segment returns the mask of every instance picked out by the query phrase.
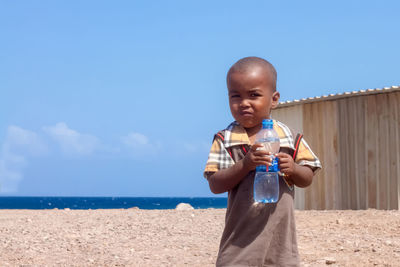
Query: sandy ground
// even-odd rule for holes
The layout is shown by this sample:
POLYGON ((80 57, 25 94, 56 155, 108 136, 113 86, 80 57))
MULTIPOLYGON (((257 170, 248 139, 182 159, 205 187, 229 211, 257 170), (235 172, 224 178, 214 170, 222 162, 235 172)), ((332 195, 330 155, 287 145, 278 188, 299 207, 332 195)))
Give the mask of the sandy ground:
MULTIPOLYGON (((0 210, 0 266, 209 266, 214 266, 221 233, 223 229, 225 209, 194 210, 190 211, 129 209, 127 210, 43 210, 36 211, 28 210, 0 210)), ((367 210, 365 211, 296 211, 299 249, 303 266, 400 266, 400 211, 389 211, 367 210)))

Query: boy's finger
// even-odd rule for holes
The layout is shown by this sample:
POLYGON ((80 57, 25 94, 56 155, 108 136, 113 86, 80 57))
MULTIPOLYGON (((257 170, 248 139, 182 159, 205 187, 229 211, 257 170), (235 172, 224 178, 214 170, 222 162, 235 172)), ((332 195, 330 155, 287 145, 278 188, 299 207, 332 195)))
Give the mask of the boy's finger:
POLYGON ((272 152, 268 152, 264 150, 256 150, 258 151, 254 151, 253 154, 256 156, 262 156, 266 157, 272 154, 270 153, 272 152))
POLYGON ((281 164, 289 162, 289 159, 287 158, 279 158, 279 163, 281 164))
POLYGON ((280 169, 282 170, 287 168, 290 167, 285 164, 280 164, 279 166, 279 170, 280 169))
POLYGON ((286 169, 289 167, 284 164, 283 165, 279 165, 279 168, 281 171, 286 169))
POLYGON ((272 159, 268 154, 262 153, 258 153, 256 152, 253 154, 255 158, 260 158, 265 159, 269 161, 272 161, 272 159))
POLYGON ((274 155, 277 157, 280 158, 287 158, 289 155, 285 153, 281 152, 278 153, 274 155))
POLYGON ((291 168, 291 165, 289 163, 285 163, 280 165, 279 166, 280 169, 284 169, 291 168))
POLYGON ((255 150, 256 152, 258 148, 263 147, 263 145, 258 143, 257 143, 253 145, 252 145, 250 149, 250 150, 254 152, 255 150))
POLYGON ((271 164, 271 160, 267 158, 263 157, 256 157, 254 160, 255 163, 270 164, 271 164))
POLYGON ((256 162, 256 164, 255 162, 256 166, 261 166, 259 165, 266 166, 270 166, 271 164, 263 162, 256 162))
POLYGON ((282 164, 284 165, 280 165, 279 168, 282 170, 287 170, 291 169, 291 168, 290 164, 282 164))
POLYGON ((270 164, 271 162, 272 164, 272 159, 263 157, 259 157, 255 158, 255 161, 264 162, 266 162, 270 164))

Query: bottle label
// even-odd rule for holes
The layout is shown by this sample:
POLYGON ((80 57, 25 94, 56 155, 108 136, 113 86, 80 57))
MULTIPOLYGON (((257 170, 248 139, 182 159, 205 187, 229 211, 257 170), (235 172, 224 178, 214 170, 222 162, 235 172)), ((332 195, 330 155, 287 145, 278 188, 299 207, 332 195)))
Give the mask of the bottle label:
POLYGON ((278 159, 276 156, 273 160, 271 165, 269 166, 268 171, 269 172, 279 172, 278 159))
POLYGON ((256 172, 277 172, 281 171, 279 169, 278 162, 278 158, 273 156, 274 157, 271 165, 269 167, 268 165, 268 171, 267 168, 265 165, 262 165, 256 166, 256 172))

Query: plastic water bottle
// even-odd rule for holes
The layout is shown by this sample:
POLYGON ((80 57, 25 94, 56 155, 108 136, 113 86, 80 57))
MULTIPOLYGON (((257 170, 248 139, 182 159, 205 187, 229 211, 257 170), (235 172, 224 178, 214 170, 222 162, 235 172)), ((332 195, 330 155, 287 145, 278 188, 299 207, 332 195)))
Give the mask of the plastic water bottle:
POLYGON ((278 135, 276 131, 274 130, 273 125, 273 120, 271 119, 264 119, 262 123, 262 128, 256 135, 256 143, 263 144, 265 150, 274 154, 278 153, 280 148, 280 140, 278 135))
POLYGON ((254 182, 254 201, 264 203, 276 203, 279 197, 279 176, 278 159, 273 155, 279 152, 280 145, 280 141, 279 137, 277 133, 273 128, 273 120, 269 119, 265 119, 262 123, 262 129, 257 133, 256 138, 256 143, 261 143, 264 147, 260 149, 262 149, 272 153, 273 161, 271 166, 267 169, 265 165, 261 165, 256 167, 256 172, 254 182))

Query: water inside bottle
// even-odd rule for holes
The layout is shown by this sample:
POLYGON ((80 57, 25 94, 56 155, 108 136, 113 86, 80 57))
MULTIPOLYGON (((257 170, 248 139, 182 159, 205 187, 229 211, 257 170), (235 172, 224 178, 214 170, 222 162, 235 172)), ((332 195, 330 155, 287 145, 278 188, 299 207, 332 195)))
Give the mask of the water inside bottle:
POLYGON ((254 184, 254 198, 255 202, 266 203, 276 203, 278 199, 279 195, 279 178, 277 173, 263 172, 257 172, 255 177, 254 184))

